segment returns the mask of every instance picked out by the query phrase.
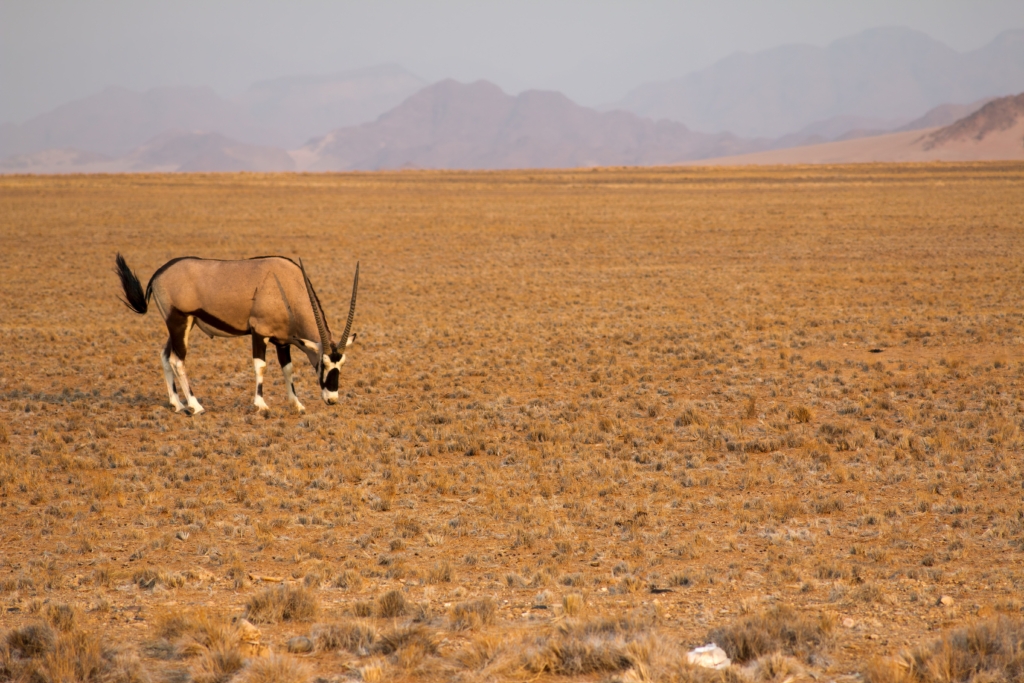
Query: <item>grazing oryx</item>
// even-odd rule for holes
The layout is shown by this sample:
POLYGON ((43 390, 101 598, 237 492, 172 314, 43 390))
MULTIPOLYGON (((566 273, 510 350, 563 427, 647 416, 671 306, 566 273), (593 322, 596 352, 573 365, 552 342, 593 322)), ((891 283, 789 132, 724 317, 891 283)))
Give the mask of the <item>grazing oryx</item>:
POLYGON ((322 398, 328 405, 337 403, 340 370, 346 359, 343 351, 355 341, 356 334, 350 335, 356 302, 359 268, 357 262, 345 332, 338 341, 332 337, 319 300, 302 265, 280 256, 261 257, 245 260, 211 260, 192 257, 175 258, 160 267, 152 276, 145 290, 119 253, 116 258, 116 268, 125 296, 122 300, 135 313, 146 314, 150 299, 154 300, 168 328, 169 337, 161 357, 170 402, 177 412, 203 413, 204 409, 192 393, 184 368, 189 336, 194 323, 209 336, 233 337, 251 335, 256 384, 254 404, 261 411, 269 408, 262 397, 267 342, 274 344, 284 375, 289 401, 299 412, 304 410, 294 391, 290 347, 294 345, 305 352, 318 375, 322 398), (177 392, 180 385, 188 406, 180 401, 177 392))

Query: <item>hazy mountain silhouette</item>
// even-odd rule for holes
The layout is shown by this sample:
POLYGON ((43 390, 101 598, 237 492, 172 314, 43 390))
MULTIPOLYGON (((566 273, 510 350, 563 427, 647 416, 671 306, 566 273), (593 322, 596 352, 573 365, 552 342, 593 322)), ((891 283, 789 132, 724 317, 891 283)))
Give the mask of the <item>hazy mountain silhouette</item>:
POLYGON ((162 134, 128 155, 125 160, 133 170, 165 170, 183 172, 195 171, 210 172, 243 171, 286 171, 294 169, 294 161, 284 149, 246 144, 231 139, 217 133, 193 133, 176 131, 162 134))
POLYGON ((998 98, 992 97, 987 97, 968 104, 943 104, 933 108, 920 117, 892 131, 897 132, 916 130, 935 127, 947 126, 978 111, 985 105, 998 98))
POLYGON ((741 140, 730 134, 709 135, 692 132, 684 125, 667 121, 651 121, 626 112, 600 112, 577 105, 558 92, 530 91, 512 97, 490 82, 480 81, 467 85, 448 79, 425 88, 373 123, 334 130, 293 153, 302 170, 342 170, 414 167, 476 169, 564 167, 599 165, 638 165, 663 164, 760 148, 759 144, 741 140))
POLYGON ((920 130, 948 125, 976 111, 994 98, 989 97, 967 104, 943 104, 931 109, 922 116, 905 123, 900 120, 886 120, 852 116, 840 116, 811 124, 798 132, 780 137, 771 142, 770 148, 779 149, 883 135, 890 133, 920 130))
MULTIPOLYGON (((139 170, 332 170, 418 167, 441 168, 512 168, 663 164, 856 139, 946 125, 979 109, 992 97, 1024 89, 1024 30, 1006 31, 982 49, 961 54, 917 31, 890 28, 870 30, 822 48, 792 45, 752 54, 738 54, 680 79, 641 86, 622 100, 623 109, 601 112, 577 105, 558 92, 530 91, 512 97, 486 81, 465 85, 449 80, 421 88, 422 81, 399 66, 387 65, 323 76, 299 76, 259 82, 229 101, 206 87, 163 87, 140 93, 115 86, 19 124, 0 124, 0 168, 5 172, 47 172, 139 170)), ((990 140, 969 154, 1001 154, 990 140)))
POLYGON ((295 147, 335 127, 372 120, 425 85, 421 80, 396 66, 384 66, 328 76, 284 78, 255 84, 234 100, 226 100, 207 87, 162 87, 139 93, 126 88, 110 87, 95 95, 71 102, 19 125, 8 123, 0 125, 0 158, 58 148, 70 148, 112 156, 121 156, 168 130, 185 130, 217 133, 249 144, 295 147))
POLYGON ((853 116, 883 119, 910 119, 935 106, 949 102, 970 102, 988 96, 1006 95, 1024 89, 1024 30, 1006 31, 982 49, 961 54, 922 33, 904 28, 879 28, 836 41, 825 48, 803 45, 788 45, 754 53, 737 53, 710 67, 670 81, 645 84, 628 93, 615 107, 653 118, 669 118, 701 131, 729 131, 741 136, 777 137, 834 117, 853 116))
POLYGON ((273 132, 263 129, 238 105, 225 101, 210 88, 190 87, 162 87, 139 93, 121 87, 110 87, 95 95, 69 103, 20 125, 8 124, 0 129, 0 158, 18 154, 28 154, 54 148, 75 148, 83 151, 115 156, 122 155, 167 130, 176 129, 214 131, 248 142, 266 142, 273 137, 273 132))
POLYGON ((287 147, 297 147, 334 128, 354 125, 373 120, 383 113, 391 109, 425 86, 426 82, 397 65, 383 65, 325 76, 299 76, 282 78, 256 83, 234 100, 258 123, 278 133, 287 147))
MULTIPOLYGON (((1024 160, 1024 93, 1018 95, 994 99, 972 113, 948 125, 920 130, 910 130, 863 138, 707 160, 699 163, 716 164, 771 164, 952 161, 1024 160)), ((939 114, 931 111, 934 120, 939 114)))
MULTIPOLYGON (((578 106, 557 93, 531 91, 512 98, 487 81, 465 85, 447 80, 423 90, 373 123, 341 128, 290 153, 279 148, 246 144, 215 133, 169 131, 118 158, 72 148, 57 148, 0 160, 0 173, 30 173, 341 170, 365 170, 411 167, 468 169, 479 168, 520 168, 666 164, 708 159, 706 163, 733 164, 838 163, 877 161, 954 161, 1024 159, 1024 94, 966 105, 945 105, 935 108, 899 132, 779 149, 780 140, 744 140, 728 134, 709 135, 691 132, 683 125, 666 121, 655 122, 623 112, 601 113, 578 106), (972 112, 949 125, 917 130, 910 127, 947 119, 956 111, 972 112)), ((841 129, 844 122, 823 122, 812 138, 841 129)))
POLYGON ((986 140, 1004 139, 1018 149, 1024 151, 1024 136, 1017 130, 1024 121, 1024 92, 1019 95, 992 100, 975 112, 927 136, 923 143, 923 148, 929 150, 950 147, 959 143, 980 143, 986 140))
POLYGON ((285 150, 275 147, 252 145, 233 140, 217 133, 195 133, 183 131, 167 131, 117 159, 72 148, 51 149, 29 154, 16 155, 0 161, 0 173, 114 173, 137 172, 235 172, 240 171, 263 172, 295 170, 294 160, 285 150))

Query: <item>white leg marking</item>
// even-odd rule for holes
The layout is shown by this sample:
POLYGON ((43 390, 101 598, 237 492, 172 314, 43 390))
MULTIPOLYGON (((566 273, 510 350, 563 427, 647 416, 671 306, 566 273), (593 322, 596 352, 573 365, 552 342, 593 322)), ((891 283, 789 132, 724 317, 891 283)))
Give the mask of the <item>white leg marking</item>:
POLYGON ((185 405, 179 399, 175 386, 175 375, 170 363, 163 351, 161 351, 160 358, 168 393, 170 403, 177 413, 185 409, 185 405))
POLYGON ((183 393, 187 399, 188 407, 192 410, 192 414, 196 415, 201 413, 205 410, 192 393, 185 371, 183 361, 172 351, 170 355, 170 363, 176 377, 183 393))
POLYGON ((265 411, 269 409, 262 395, 262 390, 264 377, 264 373, 267 363, 262 359, 254 357, 253 362, 256 379, 256 392, 254 400, 254 404, 259 411, 265 411))
POLYGON ((292 363, 289 363, 282 368, 288 395, 288 399, 295 409, 300 412, 306 411, 303 405, 299 400, 294 392, 293 381, 293 368, 292 363))

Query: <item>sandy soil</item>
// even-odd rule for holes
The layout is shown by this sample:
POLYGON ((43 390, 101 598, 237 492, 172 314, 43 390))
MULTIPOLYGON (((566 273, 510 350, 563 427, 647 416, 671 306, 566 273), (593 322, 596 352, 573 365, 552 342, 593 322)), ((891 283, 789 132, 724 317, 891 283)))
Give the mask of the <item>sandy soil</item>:
POLYGON ((781 604, 822 623, 827 643, 785 650, 811 670, 837 678, 975 619, 1021 611, 1024 370, 1023 165, 993 163, 756 169, 611 169, 565 172, 3 177, 0 183, 0 527, 0 630, 19 629, 71 609, 76 629, 135 654, 144 670, 200 680, 213 661, 208 640, 175 641, 174 616, 196 614, 225 625, 249 612, 262 646, 280 654, 294 636, 313 636, 316 652, 291 656, 319 677, 373 680, 583 678, 654 675, 724 629, 781 604), (255 415, 249 342, 194 336, 187 367, 206 414, 192 419, 169 411, 157 356, 166 334, 158 315, 134 316, 120 302, 112 261, 119 250, 144 279, 168 259, 183 254, 230 259, 275 253, 303 257, 334 325, 342 324, 355 260, 362 262, 360 299, 341 406, 319 403, 311 368, 299 367, 298 390, 309 412, 289 412, 276 362, 267 370, 270 417, 255 415), (260 619, 255 598, 280 583, 309 592, 318 611, 260 619), (327 648, 322 626, 363 624, 391 647, 327 648), (560 656, 586 644, 594 668, 570 669, 560 656), (396 614, 381 600, 391 590, 407 600, 396 614), (630 617, 611 630, 585 625, 630 617))

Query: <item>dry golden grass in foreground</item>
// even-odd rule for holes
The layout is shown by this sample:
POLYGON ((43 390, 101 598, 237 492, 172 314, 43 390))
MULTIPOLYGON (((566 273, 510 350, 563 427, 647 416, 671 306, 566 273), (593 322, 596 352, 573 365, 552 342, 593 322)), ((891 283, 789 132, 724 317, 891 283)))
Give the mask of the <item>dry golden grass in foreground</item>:
POLYGON ((779 680, 864 674, 872 683, 1019 678, 1024 538, 1022 489, 1024 165, 983 164, 765 169, 603 170, 563 172, 0 178, 0 549, 0 680, 210 681, 614 679, 700 681, 779 680), (276 364, 267 371, 268 419, 253 413, 249 341, 193 338, 188 372, 207 413, 193 420, 168 411, 158 359, 166 335, 155 313, 140 319, 120 305, 112 256, 120 249, 144 279, 174 255, 236 258, 276 253, 303 258, 336 326, 344 314, 354 261, 362 260, 360 299, 341 406, 319 403, 312 370, 300 366, 297 389, 309 413, 291 414, 276 364), (684 653, 715 638, 737 663, 718 672, 689 667, 684 653))

